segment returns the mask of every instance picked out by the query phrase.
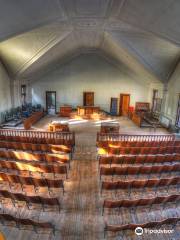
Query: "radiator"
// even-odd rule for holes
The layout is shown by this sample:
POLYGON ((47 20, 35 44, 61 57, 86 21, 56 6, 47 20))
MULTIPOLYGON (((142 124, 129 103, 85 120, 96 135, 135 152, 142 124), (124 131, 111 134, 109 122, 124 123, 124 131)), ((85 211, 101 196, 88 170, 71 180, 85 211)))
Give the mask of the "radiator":
POLYGON ((164 127, 169 128, 172 120, 165 116, 161 116, 161 122, 164 127))

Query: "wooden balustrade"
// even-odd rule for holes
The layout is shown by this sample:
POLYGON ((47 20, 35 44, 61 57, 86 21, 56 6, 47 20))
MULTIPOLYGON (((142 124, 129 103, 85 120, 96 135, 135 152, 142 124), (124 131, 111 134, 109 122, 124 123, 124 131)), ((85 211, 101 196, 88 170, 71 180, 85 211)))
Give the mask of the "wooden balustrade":
POLYGON ((30 131, 23 130, 5 129, 0 129, 0 139, 3 140, 8 140, 13 141, 13 137, 16 142, 18 140, 14 137, 19 137, 18 141, 20 141, 20 140, 22 136, 23 142, 24 140, 23 138, 26 138, 26 139, 26 143, 29 137, 29 142, 37 142, 38 144, 38 140, 42 143, 48 143, 57 144, 63 144, 69 143, 69 145, 74 146, 75 144, 75 136, 74 132, 54 132, 40 131, 36 131, 28 130, 30 131), (12 137, 11 139, 8 139, 8 137, 12 137))
POLYGON ((130 135, 126 134, 108 133, 99 133, 98 131, 97 136, 97 143, 102 141, 113 141, 126 142, 131 141, 129 142, 138 141, 160 141, 158 142, 165 141, 171 141, 175 140, 175 135, 171 134, 161 135, 130 135))

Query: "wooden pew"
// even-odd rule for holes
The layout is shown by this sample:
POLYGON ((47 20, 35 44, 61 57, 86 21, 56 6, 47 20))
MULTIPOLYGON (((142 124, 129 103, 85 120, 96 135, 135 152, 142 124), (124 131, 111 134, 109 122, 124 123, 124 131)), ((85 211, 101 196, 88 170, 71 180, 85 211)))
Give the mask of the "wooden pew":
POLYGON ((36 123, 38 121, 44 116, 44 112, 42 111, 38 112, 33 113, 30 117, 29 117, 23 120, 24 129, 27 130, 31 129, 32 125, 36 123))

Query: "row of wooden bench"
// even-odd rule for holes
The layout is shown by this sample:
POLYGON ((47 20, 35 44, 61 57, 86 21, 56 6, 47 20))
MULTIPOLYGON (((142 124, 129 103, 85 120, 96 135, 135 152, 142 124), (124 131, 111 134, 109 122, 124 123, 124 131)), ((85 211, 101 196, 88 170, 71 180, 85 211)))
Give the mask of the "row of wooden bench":
POLYGON ((139 155, 137 154, 143 155, 147 154, 145 155, 151 154, 149 155, 163 154, 167 154, 180 153, 180 147, 178 146, 170 146, 166 147, 115 147, 99 148, 98 150, 98 154, 101 155, 109 154, 120 155, 124 155, 128 154, 133 155, 139 155))
POLYGON ((130 200, 129 199, 113 200, 104 200, 102 214, 103 216, 105 208, 106 209, 117 209, 118 207, 119 211, 121 208, 133 208, 134 211, 136 211, 136 208, 139 207, 144 206, 148 206, 150 207, 149 210, 151 209, 152 205, 159 204, 163 204, 164 207, 167 203, 178 203, 180 200, 180 196, 179 194, 175 194, 173 195, 163 196, 159 196, 148 198, 142 198, 130 200))
POLYGON ((52 163, 59 164, 69 164, 70 160, 69 155, 67 154, 56 154, 38 153, 29 153, 22 151, 10 151, 0 150, 0 158, 7 159, 13 159, 16 161, 32 162, 44 162, 54 164, 52 163))
POLYGON ((117 147, 158 147, 156 146, 161 147, 176 146, 180 146, 180 140, 166 141, 121 141, 111 140, 109 141, 101 141, 97 142, 97 147, 108 147, 112 146, 117 147))
MULTIPOLYGON (((161 227, 161 226, 166 224, 167 225, 173 225, 173 228, 180 220, 180 218, 178 217, 171 217, 173 218, 169 218, 163 219, 159 221, 151 221, 140 223, 132 223, 120 225, 112 225, 105 223, 104 232, 104 239, 106 236, 107 232, 111 232, 116 233, 120 231, 127 230, 134 230, 138 227, 141 227, 142 229, 147 228, 151 229, 153 228, 157 228, 161 227)), ((122 236, 123 237, 124 235, 124 231, 122 236)))
POLYGON ((53 174, 54 178, 55 178, 56 175, 62 174, 66 176, 67 179, 68 175, 67 166, 63 165, 55 164, 50 164, 34 162, 30 163, 17 162, 9 160, 2 160, 1 158, 0 163, 0 169, 8 172, 17 171, 18 173, 18 175, 22 175, 28 173, 29 176, 33 176, 33 174, 41 174, 42 177, 44 177, 44 174, 53 174))
POLYGON ((3 148, 8 150, 10 149, 26 151, 39 152, 57 153, 61 153, 59 152, 66 153, 71 153, 72 151, 72 150, 71 146, 62 145, 46 144, 38 144, 30 143, 18 142, 0 141, 0 148, 3 148))
POLYGON ((60 211, 60 204, 59 199, 55 197, 56 198, 50 198, 39 196, 36 195, 32 196, 25 195, 21 193, 16 193, 5 190, 0 190, 0 200, 3 205, 4 203, 4 199, 6 199, 10 200, 14 207, 16 207, 16 203, 20 202, 24 202, 29 210, 30 210, 32 205, 34 206, 37 205, 41 205, 42 210, 45 211, 46 207, 46 206, 51 207, 58 207, 59 213, 60 211))
POLYGON ((133 188, 139 188, 143 190, 145 188, 153 188, 164 187, 164 186, 168 187, 171 185, 177 185, 177 188, 180 183, 180 177, 169 177, 165 178, 159 178, 147 179, 135 180, 131 180, 107 181, 102 181, 101 188, 101 194, 103 190, 114 190, 123 189, 130 190, 133 188))
POLYGON ((9 183, 9 187, 11 188, 15 185, 13 184, 20 184, 22 191, 24 191, 24 186, 33 186, 34 188, 35 194, 39 188, 40 187, 44 187, 48 189, 49 195, 51 192, 50 190, 53 188, 62 189, 64 195, 64 184, 62 179, 52 179, 42 178, 26 177, 13 174, 7 173, 0 171, 0 184, 4 184, 4 182, 5 182, 9 183))
POLYGON ((38 233, 38 230, 43 230, 43 232, 46 230, 52 231, 54 235, 56 230, 54 225, 50 222, 41 222, 29 219, 30 218, 22 218, 16 217, 12 215, 5 213, 0 213, 0 220, 1 224, 5 225, 5 226, 10 224, 11 223, 15 223, 15 227, 17 227, 19 229, 28 227, 32 227, 35 232, 38 233))
POLYGON ((113 177, 125 175, 127 178, 129 174, 130 175, 136 175, 140 174, 140 175, 144 174, 148 174, 150 178, 151 173, 152 174, 170 173, 173 172, 180 172, 180 164, 167 164, 165 165, 161 165, 143 166, 145 165, 137 166, 130 166, 112 167, 108 167, 110 168, 105 167, 101 167, 100 170, 100 178, 101 180, 101 176, 111 176, 113 177))
POLYGON ((108 156, 110 155, 100 156, 98 157, 99 163, 99 165, 106 164, 104 165, 121 164, 159 164, 159 163, 161 164, 169 162, 169 163, 178 162, 180 161, 180 154, 168 154, 166 155, 145 155, 129 156, 131 155, 121 156, 114 155, 108 156))

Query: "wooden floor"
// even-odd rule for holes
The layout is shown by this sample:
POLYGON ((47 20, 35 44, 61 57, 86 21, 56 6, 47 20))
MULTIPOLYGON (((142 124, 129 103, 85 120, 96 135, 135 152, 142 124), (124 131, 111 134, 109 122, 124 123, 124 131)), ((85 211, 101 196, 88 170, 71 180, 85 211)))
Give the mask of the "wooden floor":
MULTIPOLYGON (((100 194, 100 185, 98 169, 98 163, 96 159, 96 134, 99 129, 100 122, 96 121, 72 120, 70 122, 70 129, 76 132, 76 144, 74 156, 71 164, 71 168, 68 175, 68 179, 65 183, 65 195, 59 194, 62 206, 61 212, 53 211, 44 212, 40 210, 28 210, 24 207, 19 207, 18 209, 14 209, 11 205, 7 205, 6 212, 23 217, 30 217, 35 220, 45 221, 49 221, 55 224, 57 229, 55 236, 51 233, 36 233, 31 230, 19 230, 14 227, 8 227, 0 226, 0 228, 7 240, 44 240, 48 239, 57 240, 97 240, 104 239, 103 233, 104 227, 104 219, 107 218, 101 215, 103 199, 100 194)), ((133 124, 132 122, 125 118, 116 119, 120 122, 121 131, 125 133, 149 133, 153 130, 145 129, 140 129, 133 124)), ((141 238, 137 238, 133 232, 125 234, 122 238, 118 235, 112 239, 154 239, 169 239, 176 240, 180 239, 177 232, 172 235, 174 236, 154 235, 142 236, 141 238)), ((35 129, 46 129, 47 125, 50 121, 60 119, 53 117, 47 116, 34 126, 35 129)), ((160 129, 155 133, 167 133, 165 129, 160 129)), ((125 212, 122 216, 118 216, 119 219, 129 217, 125 212)), ((107 238, 112 240, 111 236, 107 238)))

